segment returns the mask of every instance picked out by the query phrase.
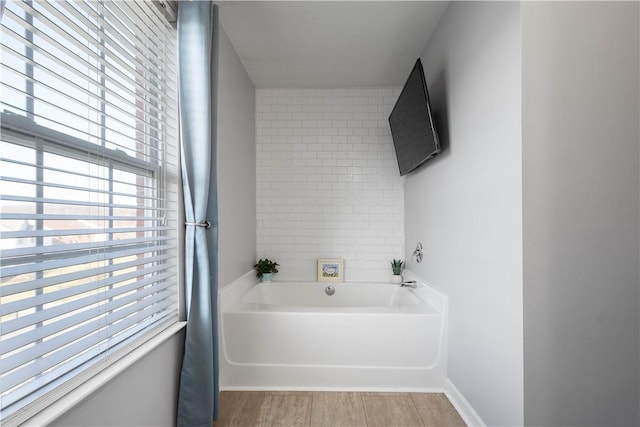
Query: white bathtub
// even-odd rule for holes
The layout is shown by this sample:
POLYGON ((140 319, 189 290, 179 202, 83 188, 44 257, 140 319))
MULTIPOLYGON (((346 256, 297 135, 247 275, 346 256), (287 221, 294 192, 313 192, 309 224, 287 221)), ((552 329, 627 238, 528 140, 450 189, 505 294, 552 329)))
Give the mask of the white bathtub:
POLYGON ((220 381, 222 389, 353 390, 380 390, 425 391, 442 389, 446 370, 446 326, 447 298, 421 282, 417 290, 384 283, 342 283, 280 282, 253 284, 244 282, 225 288, 220 294, 220 381), (333 286, 336 292, 330 296, 325 293, 326 286, 333 286))

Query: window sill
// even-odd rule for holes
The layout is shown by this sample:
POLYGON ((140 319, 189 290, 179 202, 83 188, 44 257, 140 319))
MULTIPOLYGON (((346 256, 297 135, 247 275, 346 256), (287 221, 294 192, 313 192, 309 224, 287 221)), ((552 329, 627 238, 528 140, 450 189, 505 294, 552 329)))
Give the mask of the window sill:
POLYGON ((51 392, 46 398, 29 405, 6 420, 2 424, 8 426, 31 425, 47 425, 63 415, 86 398, 176 334, 186 326, 186 322, 175 322, 160 331, 147 337, 145 341, 131 349, 111 358, 101 365, 98 369, 91 369, 66 383, 58 389, 51 392))

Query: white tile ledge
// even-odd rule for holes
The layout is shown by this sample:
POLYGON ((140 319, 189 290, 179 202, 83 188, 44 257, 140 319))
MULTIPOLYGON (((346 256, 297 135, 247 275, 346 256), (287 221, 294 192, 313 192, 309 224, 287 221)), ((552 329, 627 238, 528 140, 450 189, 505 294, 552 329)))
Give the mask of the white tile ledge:
POLYGON ((45 426, 56 420, 94 392, 141 359, 180 331, 186 326, 186 322, 175 322, 168 325, 163 329, 153 334, 147 335, 146 340, 132 349, 123 349, 122 353, 117 353, 93 369, 91 368, 68 381, 39 400, 33 403, 2 422, 2 426, 45 426))

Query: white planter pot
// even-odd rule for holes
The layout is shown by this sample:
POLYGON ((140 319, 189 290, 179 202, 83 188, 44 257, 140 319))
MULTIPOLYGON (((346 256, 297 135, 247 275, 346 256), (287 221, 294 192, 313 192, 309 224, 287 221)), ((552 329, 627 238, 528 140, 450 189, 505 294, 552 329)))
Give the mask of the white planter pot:
POLYGON ((391 278, 391 283, 395 284, 399 284, 402 283, 403 279, 401 274, 399 275, 392 275, 391 278))

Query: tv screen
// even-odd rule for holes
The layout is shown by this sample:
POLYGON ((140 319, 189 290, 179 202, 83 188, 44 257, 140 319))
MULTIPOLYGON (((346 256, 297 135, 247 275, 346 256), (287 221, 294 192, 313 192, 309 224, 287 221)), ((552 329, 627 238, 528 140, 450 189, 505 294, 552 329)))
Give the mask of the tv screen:
POLYGON ((440 153, 440 146, 437 133, 434 125, 424 73, 420 59, 418 59, 409 76, 389 117, 389 121, 399 169, 401 176, 413 171, 427 160, 440 153))

